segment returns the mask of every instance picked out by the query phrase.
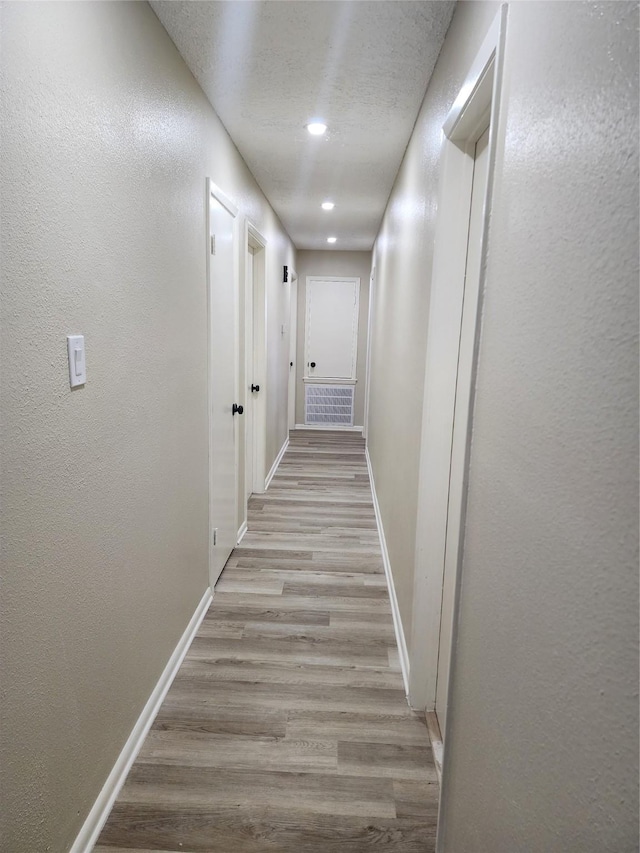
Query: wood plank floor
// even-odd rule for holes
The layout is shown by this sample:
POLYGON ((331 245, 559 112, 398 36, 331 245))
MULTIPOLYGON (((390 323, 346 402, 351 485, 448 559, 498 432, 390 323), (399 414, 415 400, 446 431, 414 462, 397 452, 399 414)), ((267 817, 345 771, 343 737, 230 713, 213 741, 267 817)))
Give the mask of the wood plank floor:
POLYGON ((409 709, 404 694, 362 440, 354 434, 293 431, 288 450, 267 493, 250 500, 249 531, 233 553, 216 588, 214 599, 98 840, 94 853, 121 851, 191 853, 351 853, 381 849, 395 853, 429 853, 435 846, 438 787, 425 721, 409 709))

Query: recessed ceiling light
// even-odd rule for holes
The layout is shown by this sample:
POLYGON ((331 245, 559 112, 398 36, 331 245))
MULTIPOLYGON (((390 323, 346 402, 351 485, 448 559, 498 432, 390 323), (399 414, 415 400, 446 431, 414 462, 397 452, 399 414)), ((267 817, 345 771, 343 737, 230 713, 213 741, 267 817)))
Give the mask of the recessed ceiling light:
POLYGON ((335 206, 334 202, 328 201, 324 201, 321 206, 323 210, 328 210, 326 211, 332 210, 335 206))
POLYGON ((327 238, 327 242, 330 243, 335 243, 337 240, 338 239, 334 236, 332 236, 327 238))
POLYGON ((327 125, 322 122, 318 121, 312 121, 306 125, 308 132, 312 135, 316 136, 320 136, 324 134, 327 129, 327 125))

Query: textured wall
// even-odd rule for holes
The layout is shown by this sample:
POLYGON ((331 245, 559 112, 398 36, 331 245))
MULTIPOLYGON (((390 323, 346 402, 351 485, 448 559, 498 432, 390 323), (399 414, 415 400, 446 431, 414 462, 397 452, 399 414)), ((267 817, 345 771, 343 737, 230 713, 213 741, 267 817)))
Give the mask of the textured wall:
POLYGON ((296 423, 304 424, 304 354, 306 311, 306 277, 319 275, 348 277, 355 276, 360 278, 357 365, 356 374, 358 381, 356 385, 354 412, 354 425, 363 426, 364 403, 366 379, 366 366, 370 276, 371 270, 371 252, 321 251, 304 250, 297 253, 298 292, 297 335, 297 369, 296 406, 296 423))
MULTIPOLYGON (((2 813, 1 848, 9 853, 59 853, 68 849, 207 585, 207 349, 205 269, 205 177, 212 176, 270 240, 270 333, 288 319, 288 302, 281 285, 281 265, 295 263, 290 243, 214 113, 150 8, 144 3, 6 3, 2 9, 2 429, 2 813), (74 332, 86 335, 88 381, 85 388, 69 391, 65 335, 74 332)), ((282 371, 278 342, 270 361, 269 466, 286 433, 286 371, 282 371)))
POLYGON ((638 12, 636 3, 514 3, 509 10, 505 72, 507 108, 501 125, 475 406, 459 630, 452 686, 443 800, 442 850, 454 852, 631 853, 638 849, 638 158, 638 12))
POLYGON ((436 221, 442 125, 496 11, 497 3, 459 3, 435 69, 392 193, 374 249, 375 285, 371 373, 370 419, 368 443, 395 585, 407 643, 411 637, 418 479, 430 282, 436 221))

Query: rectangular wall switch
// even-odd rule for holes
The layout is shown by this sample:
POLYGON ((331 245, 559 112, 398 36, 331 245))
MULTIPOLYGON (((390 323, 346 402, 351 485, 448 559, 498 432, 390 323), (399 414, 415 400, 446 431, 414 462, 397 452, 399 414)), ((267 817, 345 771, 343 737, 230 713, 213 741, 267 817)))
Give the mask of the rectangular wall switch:
POLYGON ((85 344, 83 335, 68 335, 67 340, 70 384, 71 388, 86 384, 85 344))

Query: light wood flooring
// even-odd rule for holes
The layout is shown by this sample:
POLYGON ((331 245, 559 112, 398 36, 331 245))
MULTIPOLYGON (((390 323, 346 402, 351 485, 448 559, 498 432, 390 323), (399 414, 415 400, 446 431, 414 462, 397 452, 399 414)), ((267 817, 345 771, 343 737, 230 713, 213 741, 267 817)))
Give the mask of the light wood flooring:
POLYGON ((250 499, 249 532, 233 553, 215 590, 215 597, 98 840, 94 853, 144 851, 180 853, 351 853, 381 849, 395 853, 429 853, 435 846, 438 787, 425 721, 409 709, 404 694, 362 440, 357 434, 293 431, 288 449, 267 493, 250 499))

